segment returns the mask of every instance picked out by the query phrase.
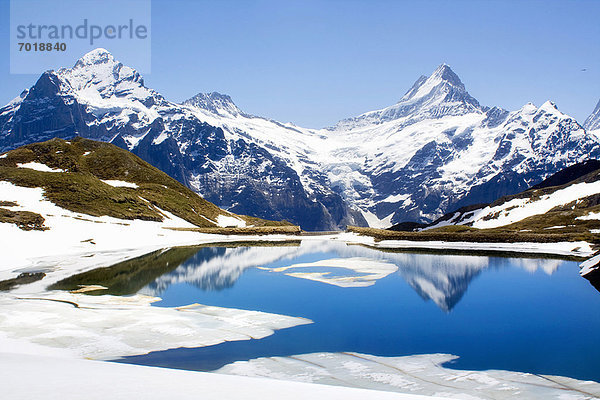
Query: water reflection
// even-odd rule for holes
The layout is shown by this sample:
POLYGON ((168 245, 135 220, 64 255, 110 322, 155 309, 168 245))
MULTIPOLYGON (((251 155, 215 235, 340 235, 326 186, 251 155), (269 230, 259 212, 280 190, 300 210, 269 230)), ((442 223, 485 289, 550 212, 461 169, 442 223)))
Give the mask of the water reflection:
MULTIPOLYGON (((442 310, 447 312, 453 309, 465 294, 471 281, 483 271, 491 267, 490 257, 481 255, 437 254, 420 254, 378 250, 367 247, 328 241, 293 242, 265 244, 249 243, 235 245, 202 247, 183 247, 154 252, 110 267, 98 269, 73 276, 52 285, 49 289, 64 290, 75 290, 88 285, 100 285, 108 289, 92 291, 88 294, 127 295, 137 293, 159 296, 172 285, 184 283, 194 286, 204 291, 220 291, 232 287, 247 269, 259 267, 272 273, 285 274, 294 278, 316 280, 322 283, 346 287, 356 287, 370 285, 394 272, 399 275, 425 301, 431 300, 442 310), (327 267, 339 265, 337 271, 315 269, 308 272, 297 273, 298 265, 319 267, 320 263, 327 267)), ((530 272, 541 270, 550 275, 562 264, 562 260, 518 258, 510 263, 530 272)))

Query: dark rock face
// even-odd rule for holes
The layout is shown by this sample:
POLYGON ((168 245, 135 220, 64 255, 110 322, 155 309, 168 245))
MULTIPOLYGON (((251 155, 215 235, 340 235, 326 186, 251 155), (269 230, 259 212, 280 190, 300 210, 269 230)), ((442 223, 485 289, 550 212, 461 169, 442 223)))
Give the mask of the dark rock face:
POLYGON ((600 161, 596 160, 588 160, 571 166, 557 172, 538 184, 534 185, 529 189, 540 189, 548 187, 563 185, 580 178, 590 173, 600 169, 600 161))
POLYGON ((2 281, 0 281, 0 291, 5 291, 10 290, 16 287, 16 286, 23 285, 35 282, 44 278, 46 274, 42 272, 38 272, 26 273, 28 272, 19 274, 16 278, 14 278, 2 281))

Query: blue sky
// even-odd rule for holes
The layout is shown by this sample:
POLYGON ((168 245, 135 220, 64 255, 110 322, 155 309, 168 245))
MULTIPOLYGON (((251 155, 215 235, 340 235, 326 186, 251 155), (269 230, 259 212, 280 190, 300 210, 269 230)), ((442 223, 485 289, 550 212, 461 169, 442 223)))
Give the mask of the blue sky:
MULTIPOLYGON (((153 0, 152 5, 152 69, 150 74, 144 74, 146 85, 157 90, 171 100, 181 101, 199 92, 217 91, 231 95, 240 108, 250 113, 309 127, 329 126, 340 119, 395 103, 421 74, 429 75, 440 63, 447 62, 461 78, 472 95, 485 105, 495 105, 514 110, 531 101, 538 106, 548 99, 555 101, 560 110, 575 117, 582 123, 600 99, 600 1, 251 1, 167 1, 153 0)), ((35 82, 37 75, 10 75, 9 70, 9 1, 0 0, 0 103, 4 104, 35 82)), ((127 63, 128 55, 115 53, 116 57, 127 63)), ((69 60, 64 66, 71 66, 75 60, 69 60)))

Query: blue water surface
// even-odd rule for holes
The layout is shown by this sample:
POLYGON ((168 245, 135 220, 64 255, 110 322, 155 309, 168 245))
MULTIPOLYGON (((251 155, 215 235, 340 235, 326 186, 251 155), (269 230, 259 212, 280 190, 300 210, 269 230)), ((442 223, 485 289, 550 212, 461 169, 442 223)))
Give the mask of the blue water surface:
MULTIPOLYGON (((120 360, 130 363, 210 371, 232 362, 260 357, 283 356, 316 352, 356 352, 384 356, 442 353, 454 354, 461 358, 448 365, 453 368, 482 370, 499 369, 564 376, 600 381, 600 349, 597 345, 596 333, 600 331, 600 294, 578 274, 578 264, 573 261, 462 255, 387 253, 362 247, 323 243, 319 246, 292 248, 204 248, 174 270, 146 286, 142 292, 160 296, 163 300, 155 305, 169 307, 195 303, 268 312, 308 318, 315 323, 280 330, 263 339, 232 342, 202 348, 169 350, 120 360), (351 270, 353 256, 397 265, 397 271, 375 282, 372 286, 347 288, 290 276, 256 267, 272 268, 335 258, 347 258, 351 270)), ((320 271, 313 268, 297 272, 320 271)), ((335 275, 345 275, 343 268, 335 275)), ((351 271, 350 276, 361 275, 351 271)))

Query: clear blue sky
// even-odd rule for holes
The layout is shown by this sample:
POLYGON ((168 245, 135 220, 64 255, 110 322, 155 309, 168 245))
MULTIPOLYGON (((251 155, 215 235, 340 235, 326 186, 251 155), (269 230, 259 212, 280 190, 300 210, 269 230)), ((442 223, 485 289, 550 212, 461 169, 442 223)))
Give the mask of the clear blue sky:
MULTIPOLYGON (((555 101, 561 110, 583 122, 600 99, 600 1, 357 1, 183 1, 153 0, 152 5, 152 72, 145 75, 146 85, 159 91, 171 100, 181 101, 199 92, 217 91, 231 95, 240 108, 250 113, 309 127, 329 126, 340 119, 395 103, 421 74, 429 75, 441 62, 447 62, 461 78, 472 95, 485 105, 497 105, 513 111, 530 101, 538 105, 549 99, 555 101)), ((0 103, 4 104, 35 82, 37 75, 9 75, 9 2, 0 0, 0 103)), ((119 59, 126 61, 127 55, 115 54, 119 59)))

